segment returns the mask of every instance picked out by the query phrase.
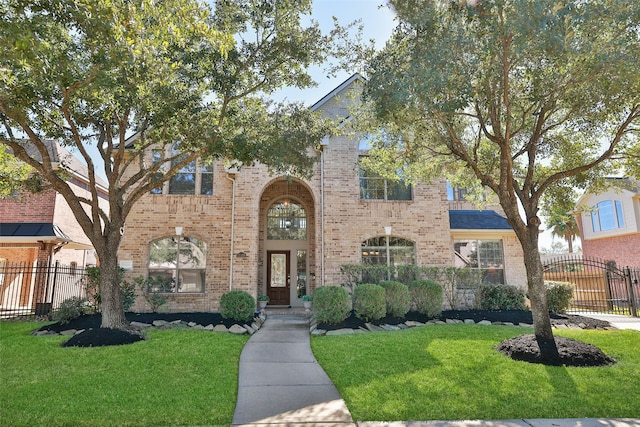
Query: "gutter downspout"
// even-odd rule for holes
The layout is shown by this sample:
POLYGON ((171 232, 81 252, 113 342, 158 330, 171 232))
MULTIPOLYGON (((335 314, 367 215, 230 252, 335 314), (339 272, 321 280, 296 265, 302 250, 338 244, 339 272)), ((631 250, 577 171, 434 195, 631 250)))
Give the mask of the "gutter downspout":
POLYGON ((325 286, 325 191, 324 168, 324 163, 325 159, 324 150, 324 146, 321 146, 321 153, 320 151, 321 159, 321 201, 321 286, 325 286))
POLYGON ((232 199, 231 222, 230 252, 229 258, 230 262, 229 273, 229 290, 232 291, 233 277, 234 255, 235 226, 235 209, 236 187, 236 179, 232 178, 230 174, 226 174, 226 178, 232 182, 232 199))

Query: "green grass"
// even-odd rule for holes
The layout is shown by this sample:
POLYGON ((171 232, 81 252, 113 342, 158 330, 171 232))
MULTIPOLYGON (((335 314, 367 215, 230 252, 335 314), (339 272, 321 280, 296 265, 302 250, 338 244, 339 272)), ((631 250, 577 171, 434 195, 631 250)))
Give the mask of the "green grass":
POLYGON ((610 417, 640 417, 640 354, 638 347, 640 331, 599 331, 561 330, 557 334, 594 344, 618 361, 611 367, 586 368, 582 367, 553 367, 514 361, 493 349, 500 341, 526 333, 532 333, 532 329, 502 326, 432 325, 403 331, 312 338, 312 346, 315 356, 339 390, 356 421, 539 418, 610 417))
POLYGON ((63 348, 60 344, 68 338, 57 336, 38 337, 30 335, 30 331, 43 324, 0 322, 0 424, 10 426, 145 426, 190 425, 230 425, 237 397, 239 355, 248 337, 197 331, 150 331, 146 340, 132 345, 90 348, 63 348))

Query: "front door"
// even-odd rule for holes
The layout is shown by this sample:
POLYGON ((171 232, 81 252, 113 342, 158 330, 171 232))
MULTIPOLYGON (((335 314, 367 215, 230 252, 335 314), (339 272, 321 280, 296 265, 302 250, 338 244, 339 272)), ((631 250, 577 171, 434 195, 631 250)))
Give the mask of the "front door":
POLYGON ((267 251, 267 293, 270 305, 290 305, 290 251, 267 251))

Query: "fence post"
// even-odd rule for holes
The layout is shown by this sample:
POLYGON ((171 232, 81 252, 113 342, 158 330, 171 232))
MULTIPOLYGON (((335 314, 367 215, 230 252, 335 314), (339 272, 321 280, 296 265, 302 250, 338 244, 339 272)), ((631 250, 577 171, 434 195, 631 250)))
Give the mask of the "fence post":
POLYGON ((636 302, 633 286, 633 280, 630 267, 626 267, 625 272, 625 281, 627 285, 630 304, 631 316, 638 317, 636 302))
POLYGON ((55 292, 57 284, 57 276, 59 264, 59 261, 56 261, 55 263, 52 289, 51 296, 51 306, 53 309, 55 298, 55 292))

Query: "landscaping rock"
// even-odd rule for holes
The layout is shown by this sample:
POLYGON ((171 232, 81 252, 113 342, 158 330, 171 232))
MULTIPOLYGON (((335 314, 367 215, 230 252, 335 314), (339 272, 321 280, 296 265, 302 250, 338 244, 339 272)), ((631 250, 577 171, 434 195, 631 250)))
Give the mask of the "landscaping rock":
POLYGON ((233 324, 228 330, 229 332, 233 334, 240 335, 247 333, 247 330, 241 326, 236 324, 233 324))
POLYGON ((342 329, 332 330, 334 331, 329 331, 325 334, 328 336, 333 335, 349 335, 354 333, 354 330, 350 328, 343 328, 342 329))
POLYGON ((311 335, 323 336, 326 335, 327 331, 322 329, 314 329, 311 333, 311 335))
POLYGON ((487 320, 483 320, 479 322, 476 324, 481 325, 489 325, 489 327, 493 323, 487 320))
POLYGON ((213 331, 214 329, 214 325, 212 324, 210 324, 206 326, 205 325, 204 329, 209 331, 213 331))
POLYGON ((154 325, 152 326, 159 327, 166 326, 170 323, 164 320, 154 320, 152 324, 154 325))
POLYGON ((249 334, 250 335, 252 335, 257 331, 254 329, 250 326, 246 324, 242 326, 249 334))
POLYGON ((369 323, 365 323, 365 328, 372 332, 376 331, 380 331, 384 330, 384 329, 376 325, 369 323))
POLYGON ((73 329, 68 329, 70 330, 65 330, 60 332, 60 335, 71 336, 75 335, 77 332, 77 330, 73 329))
POLYGON ((139 329, 144 329, 148 328, 152 326, 151 324, 141 322, 133 321, 132 323, 131 321, 131 326, 135 327, 139 329))
POLYGON ((220 324, 217 325, 216 324, 213 330, 216 332, 228 332, 227 326, 220 324))
POLYGON ((472 319, 465 319, 464 322, 464 324, 475 324, 475 321, 472 319))

